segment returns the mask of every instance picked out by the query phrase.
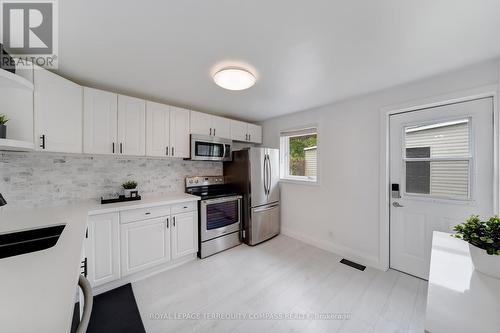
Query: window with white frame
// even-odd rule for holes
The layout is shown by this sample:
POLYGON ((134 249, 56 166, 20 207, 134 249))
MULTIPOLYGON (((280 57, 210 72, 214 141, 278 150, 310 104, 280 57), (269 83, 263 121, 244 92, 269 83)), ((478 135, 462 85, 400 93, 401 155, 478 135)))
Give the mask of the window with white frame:
POLYGON ((318 147, 317 128, 309 128, 290 131, 282 131, 280 137, 280 154, 281 178, 283 179, 303 181, 313 182, 317 182, 318 147))

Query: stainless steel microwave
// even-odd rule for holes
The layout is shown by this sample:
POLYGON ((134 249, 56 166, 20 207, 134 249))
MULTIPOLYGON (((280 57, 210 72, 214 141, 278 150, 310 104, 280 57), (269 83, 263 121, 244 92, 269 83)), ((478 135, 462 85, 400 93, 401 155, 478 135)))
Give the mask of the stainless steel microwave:
POLYGON ((191 135, 191 151, 190 158, 191 160, 212 161, 232 161, 232 155, 231 151, 232 145, 232 140, 215 137, 211 136, 201 135, 191 135))

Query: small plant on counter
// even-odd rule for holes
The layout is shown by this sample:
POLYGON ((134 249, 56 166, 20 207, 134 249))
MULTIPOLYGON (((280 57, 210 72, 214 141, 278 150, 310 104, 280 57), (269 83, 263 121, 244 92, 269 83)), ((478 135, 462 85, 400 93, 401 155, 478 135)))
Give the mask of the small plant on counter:
POLYGON ((124 183, 123 182, 122 187, 127 190, 131 190, 136 188, 138 184, 136 181, 128 181, 124 183))
POLYGON ((0 125, 5 125, 9 120, 5 114, 0 114, 0 125))
POLYGON ((481 221, 478 215, 470 216, 465 223, 457 225, 452 229, 456 232, 455 237, 462 239, 475 246, 486 251, 487 254, 492 255, 500 255, 500 219, 498 216, 494 216, 486 221, 481 221))

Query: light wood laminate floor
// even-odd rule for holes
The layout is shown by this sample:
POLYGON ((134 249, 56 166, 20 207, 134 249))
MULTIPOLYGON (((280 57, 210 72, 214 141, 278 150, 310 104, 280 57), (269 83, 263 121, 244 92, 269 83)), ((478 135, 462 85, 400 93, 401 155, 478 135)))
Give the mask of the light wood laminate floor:
POLYGON ((133 284, 133 288, 145 327, 148 332, 235 332, 239 333, 262 332, 351 332, 355 333, 374 332, 423 332, 427 287, 427 282, 392 270, 384 272, 369 268, 362 272, 339 263, 340 257, 288 237, 282 235, 255 247, 242 245, 206 259, 192 262, 133 284), (350 315, 350 319, 316 320, 311 318, 304 320, 248 320, 243 319, 221 320, 212 320, 205 316, 221 314, 228 316, 270 314, 274 315, 329 313, 350 315), (168 315, 187 315, 193 319, 188 320, 168 319, 168 315))

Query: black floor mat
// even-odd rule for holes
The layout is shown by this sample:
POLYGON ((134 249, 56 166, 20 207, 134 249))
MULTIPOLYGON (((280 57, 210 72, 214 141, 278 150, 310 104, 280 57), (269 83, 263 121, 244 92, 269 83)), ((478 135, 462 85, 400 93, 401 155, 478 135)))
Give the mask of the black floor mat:
MULTIPOLYGON (((93 307, 90 322, 86 333, 146 333, 145 329, 141 319, 132 289, 131 284, 120 287, 94 297, 93 307)), ((73 322, 72 332, 76 331, 75 323, 78 324, 78 302, 75 307, 73 322)))

